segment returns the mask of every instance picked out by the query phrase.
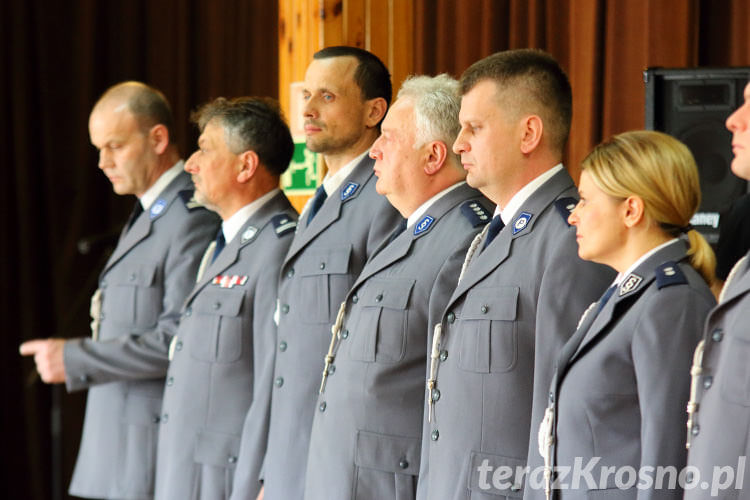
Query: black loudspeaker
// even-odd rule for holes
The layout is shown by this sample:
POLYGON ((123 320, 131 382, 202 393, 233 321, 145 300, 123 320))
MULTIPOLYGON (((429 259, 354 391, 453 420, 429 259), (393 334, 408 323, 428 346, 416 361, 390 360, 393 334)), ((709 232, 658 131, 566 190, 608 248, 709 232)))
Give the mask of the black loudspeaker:
POLYGON ((748 191, 748 182, 735 176, 729 167, 733 156, 731 148, 732 134, 725 128, 725 122, 729 115, 744 102, 743 91, 750 78, 750 67, 735 68, 700 68, 680 69, 650 68, 644 71, 645 93, 645 129, 664 131, 685 143, 692 152, 699 169, 702 197, 701 206, 691 222, 714 245, 718 239, 720 214, 726 211, 734 200, 748 191))

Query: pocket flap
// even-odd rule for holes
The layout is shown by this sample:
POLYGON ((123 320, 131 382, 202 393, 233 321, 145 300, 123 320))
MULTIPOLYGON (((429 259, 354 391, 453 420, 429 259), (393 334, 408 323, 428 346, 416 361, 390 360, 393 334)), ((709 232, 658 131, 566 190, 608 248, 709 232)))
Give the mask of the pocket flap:
POLYGON ((307 252, 295 265, 296 271, 303 276, 308 276, 338 274, 348 274, 349 262, 351 251, 351 245, 347 245, 342 247, 323 249, 307 252))
POLYGON ((156 266, 149 264, 145 264, 134 268, 125 270, 122 276, 122 285, 131 285, 135 286, 148 287, 153 284, 156 271, 156 266))
POLYGON ((394 278, 387 279, 379 278, 369 279, 361 292, 358 292, 360 305, 367 306, 381 307, 401 310, 406 309, 412 289, 415 283, 414 279, 394 278))
POLYGON ((418 475, 420 464, 420 438, 399 437, 364 431, 358 431, 355 462, 357 466, 370 468, 386 472, 414 475, 418 475))
POLYGON ((513 498, 521 498, 523 494, 523 486, 526 462, 520 459, 477 452, 472 452, 470 458, 470 470, 468 476, 468 489, 488 495, 495 495, 513 498))
POLYGON ((194 457, 195 462, 219 467, 232 468, 236 466, 240 443, 240 437, 237 435, 206 431, 198 432, 195 448, 194 457))
POLYGON ((491 320, 514 321, 516 318, 519 287, 491 287, 471 290, 467 296, 466 302, 461 312, 461 319, 472 320, 491 320))
MULTIPOLYGON (((239 315, 244 297, 244 291, 240 290, 222 289, 209 289, 199 292, 191 306, 193 311, 204 314, 231 316, 235 316, 239 315)), ((206 285, 210 287, 213 285, 206 285)))

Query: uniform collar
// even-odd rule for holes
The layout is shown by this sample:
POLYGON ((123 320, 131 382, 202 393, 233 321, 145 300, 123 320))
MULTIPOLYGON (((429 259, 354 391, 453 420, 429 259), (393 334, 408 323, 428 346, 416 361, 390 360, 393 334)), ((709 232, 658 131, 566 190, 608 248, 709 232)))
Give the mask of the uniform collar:
POLYGON ((184 161, 180 159, 177 163, 161 174, 161 175, 154 183, 139 199, 144 211, 149 209, 156 199, 160 196, 162 192, 184 169, 184 161))
POLYGON ((279 188, 275 188, 255 200, 249 204, 241 208, 228 219, 222 222, 222 231, 227 243, 231 242, 236 235, 252 215, 275 196, 279 192, 279 188))
POLYGON ((326 175, 323 181, 323 186, 327 196, 331 196, 343 182, 343 181, 349 177, 356 166, 361 162, 363 158, 369 154, 369 150, 364 152, 349 162, 333 175, 326 175))
POLYGON ((511 223, 515 214, 530 196, 535 192, 548 180, 563 168, 562 162, 553 167, 538 176, 518 191, 503 209, 498 205, 494 215, 500 215, 505 225, 507 225, 511 223))
POLYGON ((417 222, 422 215, 427 212, 427 210, 439 200, 453 190, 465 184, 465 181, 461 181, 441 191, 432 197, 415 210, 407 219, 407 227, 410 227, 417 222))
POLYGON ((660 250, 668 246, 677 241, 679 241, 678 238, 674 238, 653 248, 644 254, 639 258, 624 272, 617 275, 612 285, 619 285, 625 277, 629 276, 635 270, 644 262, 650 257, 660 250))

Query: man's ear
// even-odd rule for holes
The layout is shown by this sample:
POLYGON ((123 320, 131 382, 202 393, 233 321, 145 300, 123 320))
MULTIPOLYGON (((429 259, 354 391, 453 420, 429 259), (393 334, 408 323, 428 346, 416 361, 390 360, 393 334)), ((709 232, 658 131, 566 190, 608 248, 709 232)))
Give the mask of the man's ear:
POLYGON ((256 172, 259 165, 259 159, 257 153, 251 149, 240 154, 239 158, 241 162, 237 177, 237 181, 240 183, 247 183, 252 179, 256 172))
POLYGON ((427 175, 433 175, 440 171, 440 170, 445 164, 448 153, 448 147, 443 141, 432 141, 425 145, 425 154, 427 155, 427 159, 424 170, 427 175))
POLYGON ((530 115, 523 118, 521 124, 521 152, 526 155, 532 153, 539 145, 541 141, 544 129, 543 121, 538 115, 530 115))
POLYGON ((169 144, 169 133, 167 127, 162 124, 156 124, 149 131, 149 140, 156 154, 159 155, 163 154, 169 144))
POLYGON ((388 105, 384 98, 380 97, 366 101, 368 107, 367 112, 366 126, 370 128, 376 127, 384 117, 387 111, 388 105))

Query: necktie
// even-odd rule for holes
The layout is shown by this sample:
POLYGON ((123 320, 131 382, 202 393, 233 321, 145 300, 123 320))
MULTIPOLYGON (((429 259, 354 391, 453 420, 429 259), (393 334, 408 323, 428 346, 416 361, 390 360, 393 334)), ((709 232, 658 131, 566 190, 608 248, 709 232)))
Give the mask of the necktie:
POLYGON ((491 242, 503 228, 504 224, 499 214, 493 217, 488 230, 483 248, 483 249, 487 247, 491 242))
POLYGON ((135 221, 140 215, 144 211, 140 200, 136 200, 136 202, 130 215, 127 222, 127 228, 130 229, 135 221))
POLYGON ((389 238, 388 243, 389 243, 396 239, 400 234, 404 232, 407 226, 407 219, 403 218, 399 224, 393 232, 389 238))
POLYGON ((603 308, 611 297, 617 288, 617 283, 608 288, 601 298, 597 307, 596 314, 598 315, 603 308))
POLYGON ((310 205, 310 208, 307 220, 308 226, 312 220, 322 206, 326 199, 327 195, 324 189, 323 184, 317 188, 313 199, 310 205))
POLYGON ((224 235, 222 228, 219 228, 215 241, 215 247, 213 255, 211 262, 213 262, 224 248, 226 243, 224 235))

